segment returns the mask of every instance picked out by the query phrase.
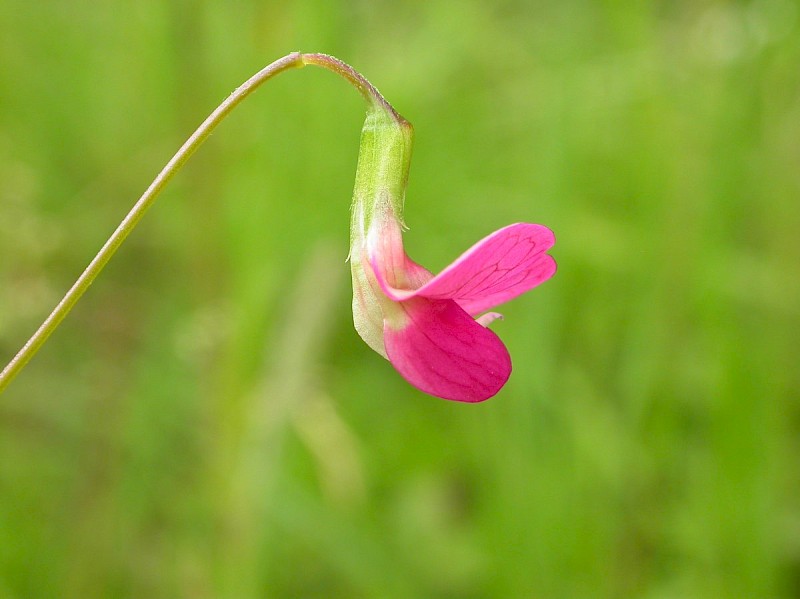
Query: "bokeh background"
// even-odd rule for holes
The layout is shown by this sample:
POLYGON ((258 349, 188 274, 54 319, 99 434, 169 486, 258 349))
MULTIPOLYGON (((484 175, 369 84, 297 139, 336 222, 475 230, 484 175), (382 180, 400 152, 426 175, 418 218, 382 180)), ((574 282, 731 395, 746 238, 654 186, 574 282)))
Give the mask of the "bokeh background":
POLYGON ((348 266, 348 212, 364 105, 342 80, 317 68, 289 72, 270 82, 231 116, 177 177, 57 333, 0 399, 0 597, 374 598, 788 598, 800 595, 800 8, 793 0, 619 2, 582 0, 381 2, 156 0, 91 2, 3 0, 0 4, 0 361, 10 360, 178 146, 226 95, 260 67, 293 50, 332 52, 364 72, 417 130, 406 210, 408 252, 436 272, 480 237, 513 221, 540 222, 556 231, 559 272, 550 282, 504 307, 505 320, 493 326, 509 347, 516 370, 498 397, 478 406, 450 403, 416 392, 352 330, 348 266))

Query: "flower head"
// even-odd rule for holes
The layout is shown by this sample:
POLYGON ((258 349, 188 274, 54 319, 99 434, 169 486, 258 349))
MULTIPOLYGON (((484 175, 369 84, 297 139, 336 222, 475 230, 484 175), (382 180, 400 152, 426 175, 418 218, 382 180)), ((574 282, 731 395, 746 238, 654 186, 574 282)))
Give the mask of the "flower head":
POLYGON ((410 161, 412 134, 411 126, 389 107, 377 102, 370 107, 362 134, 352 213, 350 256, 354 291, 353 308, 355 328, 368 345, 388 359, 403 377, 422 391, 446 399, 477 403, 495 395, 506 382, 511 372, 511 360, 503 342, 486 326, 501 315, 492 312, 478 315, 529 290, 552 277, 556 269, 555 260, 545 252, 555 243, 553 233, 542 225, 519 223, 502 228, 477 243, 436 276, 411 260, 403 249, 401 216, 410 161))

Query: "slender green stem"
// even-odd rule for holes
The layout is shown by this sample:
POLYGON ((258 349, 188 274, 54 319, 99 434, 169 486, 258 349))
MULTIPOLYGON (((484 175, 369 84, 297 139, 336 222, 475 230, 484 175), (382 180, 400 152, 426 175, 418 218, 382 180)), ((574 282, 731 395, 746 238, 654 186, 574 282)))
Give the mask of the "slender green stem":
POLYGON ((391 105, 369 81, 349 65, 338 59, 329 55, 317 53, 303 54, 301 59, 304 64, 319 66, 327 69, 341 76, 354 86, 370 104, 378 104, 389 112, 398 122, 406 123, 405 119, 395 111, 391 105))
POLYGON ((50 314, 0 374, 0 394, 5 389, 42 346, 92 283, 166 185, 217 126, 234 108, 263 83, 280 73, 292 68, 300 68, 308 64, 319 66, 341 75, 357 88, 368 101, 389 107, 393 114, 397 114, 367 80, 348 65, 333 57, 322 54, 305 54, 294 52, 275 61, 254 75, 239 87, 209 115, 164 167, 106 242, 88 266, 50 314))

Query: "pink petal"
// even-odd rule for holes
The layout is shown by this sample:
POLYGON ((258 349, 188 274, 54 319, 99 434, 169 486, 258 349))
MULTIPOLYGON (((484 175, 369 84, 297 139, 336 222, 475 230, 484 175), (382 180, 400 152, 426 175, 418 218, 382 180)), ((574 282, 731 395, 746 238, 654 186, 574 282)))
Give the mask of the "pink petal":
MULTIPOLYGON (((552 257, 544 253, 556 242, 553 233, 546 227, 537 224, 517 223, 500 229, 475 244, 439 274, 416 289, 399 289, 390 285, 377 260, 371 255, 371 263, 384 293, 397 302, 417 296, 440 300, 453 299, 472 316, 505 302, 531 289, 552 277, 556 269, 556 264, 552 257)), ((407 259, 407 268, 415 270, 422 268, 407 259)))
POLYGON ((480 402, 493 396, 503 387, 511 372, 511 359, 503 343, 492 331, 479 324, 453 301, 415 298, 397 304, 404 310, 407 317, 399 328, 394 328, 387 323, 384 327, 384 343, 389 360, 403 377, 424 392, 446 399, 467 402, 480 402))

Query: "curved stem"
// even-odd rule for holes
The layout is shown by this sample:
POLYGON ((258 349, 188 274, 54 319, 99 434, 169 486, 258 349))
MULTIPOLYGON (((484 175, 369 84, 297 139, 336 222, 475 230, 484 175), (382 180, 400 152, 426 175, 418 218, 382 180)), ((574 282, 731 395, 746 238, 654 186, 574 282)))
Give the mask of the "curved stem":
POLYGON ((301 68, 308 64, 319 66, 341 75, 357 88, 368 101, 388 108, 398 119, 402 119, 370 83, 350 66, 335 58, 324 54, 305 54, 294 52, 275 61, 258 72, 240 86, 214 110, 187 140, 159 173, 80 276, 50 314, 0 374, 0 394, 4 390, 42 346, 92 283, 166 185, 217 126, 233 109, 262 84, 276 75, 291 68, 301 68))
POLYGON ((370 82, 351 66, 332 56, 319 53, 308 53, 302 55, 301 59, 304 64, 319 66, 335 73, 343 77, 355 87, 370 104, 376 104, 390 113, 398 122, 406 122, 404 118, 399 114, 370 82))

